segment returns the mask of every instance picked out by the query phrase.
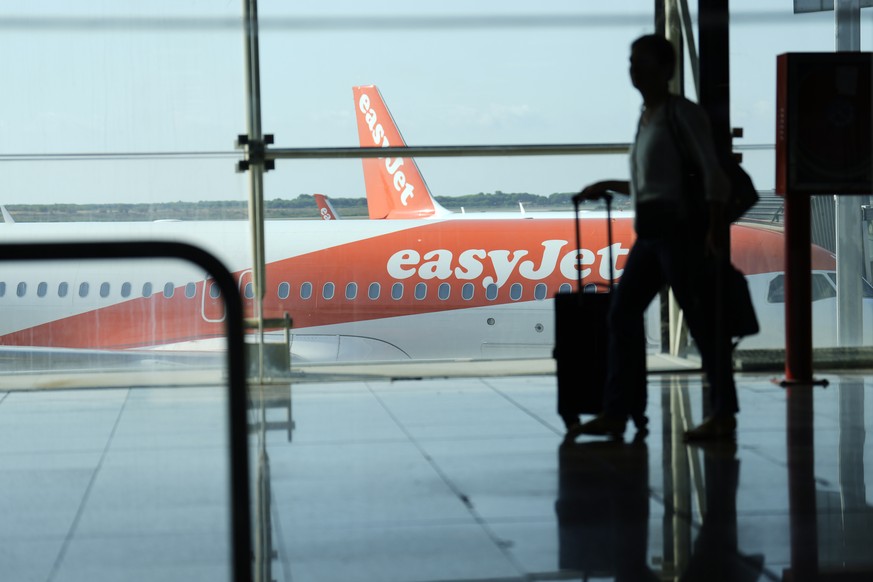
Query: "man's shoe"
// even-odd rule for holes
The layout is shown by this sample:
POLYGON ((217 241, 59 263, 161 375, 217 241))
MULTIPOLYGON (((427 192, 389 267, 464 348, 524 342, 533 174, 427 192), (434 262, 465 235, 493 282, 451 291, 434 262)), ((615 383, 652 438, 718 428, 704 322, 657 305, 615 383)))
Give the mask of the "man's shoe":
POLYGON ((591 420, 580 425, 575 431, 576 434, 580 434, 598 436, 609 436, 617 438, 621 438, 625 430, 626 420, 601 414, 591 420))
POLYGON ((684 437, 687 442, 694 441, 732 439, 735 437, 736 425, 736 420, 734 415, 716 415, 706 419, 698 426, 685 432, 684 437))

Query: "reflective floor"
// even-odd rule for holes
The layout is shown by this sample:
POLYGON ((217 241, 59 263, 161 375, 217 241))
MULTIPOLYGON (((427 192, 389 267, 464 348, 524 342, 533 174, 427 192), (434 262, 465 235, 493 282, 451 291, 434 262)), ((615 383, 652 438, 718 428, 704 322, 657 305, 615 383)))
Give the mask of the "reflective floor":
MULTIPOLYGON (((873 580, 873 477, 873 453, 865 446, 867 428, 873 424, 873 376, 823 374, 830 387, 779 389, 768 376, 739 375, 741 411, 736 445, 693 447, 681 443, 680 432, 701 419, 703 395, 698 375, 651 377, 648 412, 652 433, 636 439, 630 429, 622 443, 582 438, 566 444, 555 408, 554 376, 459 378, 437 380, 300 383, 253 391, 250 413, 255 530, 255 569, 261 580, 291 581, 642 580, 873 580)), ((0 580, 220 580, 229 578, 229 503, 225 397, 220 386, 0 392, 0 580)))

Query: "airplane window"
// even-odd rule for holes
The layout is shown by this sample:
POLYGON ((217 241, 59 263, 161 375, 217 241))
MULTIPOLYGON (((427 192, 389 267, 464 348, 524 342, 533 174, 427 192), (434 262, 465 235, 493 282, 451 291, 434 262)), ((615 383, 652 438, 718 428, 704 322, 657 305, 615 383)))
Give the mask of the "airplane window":
MULTIPOLYGON (((873 286, 865 279, 861 277, 862 293, 862 297, 869 298, 873 297, 873 286)), ((834 284, 835 285, 837 284, 836 273, 834 272, 828 272, 827 274, 834 284)))
POLYGON ((510 288, 510 300, 516 301, 520 299, 522 295, 522 285, 519 283, 514 283, 510 288))
POLYGON ((209 290, 209 294, 210 298, 214 299, 218 299, 221 293, 220 288, 218 284, 214 282, 211 282, 209 290))
POLYGON ((47 283, 43 282, 42 282, 38 284, 37 292, 37 296, 40 297, 45 297, 47 293, 47 283))
POLYGON ((572 292, 572 286, 568 283, 562 283, 558 289, 558 293, 568 293, 572 292))
POLYGON ((496 299, 498 294, 498 288, 496 284, 492 283, 486 287, 486 299, 492 301, 496 299))
POLYGON ((101 284, 100 291, 100 295, 103 299, 104 298, 108 297, 110 290, 110 286, 108 282, 105 282, 101 284))
POLYGON ((392 285, 391 295, 393 299, 398 300, 402 298, 404 290, 403 284, 398 282, 392 285))
POLYGON ((462 287, 462 298, 468 301, 472 299, 474 295, 475 288, 473 283, 467 282, 462 287))
POLYGON ((18 297, 24 297, 26 293, 27 286, 25 282, 19 282, 16 293, 18 297))
POLYGON ((190 299, 195 297, 196 293, 196 287, 195 283, 191 282, 186 284, 185 291, 185 296, 190 299))
POLYGON ((373 300, 377 300, 380 295, 380 284, 376 282, 369 284, 368 295, 369 299, 373 300))
POLYGON ((166 283, 163 290, 163 294, 165 298, 172 298, 174 294, 174 284, 170 282, 169 282, 167 283, 166 283))
POLYGON ((586 284, 583 288, 583 293, 597 293, 598 291, 597 285, 593 283, 588 283, 590 284, 586 284))
POLYGON ((768 303, 784 303, 785 299, 784 294, 784 275, 777 275, 769 284, 767 300, 768 303))
POLYGON ((322 295, 325 300, 330 300, 334 297, 335 289, 335 285, 331 282, 324 283, 322 295))
POLYGON ((547 294, 547 285, 543 283, 540 283, 535 286, 534 292, 534 296, 536 300, 544 300, 547 294))
POLYGON ((422 300, 426 298, 427 292, 427 285, 422 282, 416 284, 414 292, 414 295, 417 300, 422 300))
POLYGON ((0 282, 0 297, 5 296, 6 287, 6 283, 4 282, 0 282))
POLYGON ((302 299, 307 300, 311 298, 312 292, 312 284, 309 282, 304 282, 301 286, 300 295, 302 299))
POLYGON ((129 297, 131 295, 132 287, 131 283, 127 282, 126 282, 122 284, 121 289, 121 296, 125 298, 129 297))
POLYGON ((813 274, 812 279, 812 301, 836 297, 836 289, 828 280, 826 276, 821 274, 813 274))
POLYGON ((346 285, 345 292, 345 298, 348 300, 352 300, 356 299, 357 293, 357 283, 351 282, 346 285))
POLYGON ((281 282, 278 287, 278 297, 283 300, 287 299, 290 294, 290 284, 287 282, 281 282))
MULTIPOLYGON (((63 298, 67 296, 68 292, 68 283, 64 282, 60 282, 58 286, 58 296, 63 298)), ((2 286, 5 292, 5 282, 2 286)))
POLYGON ((80 284, 79 289, 79 296, 83 298, 88 296, 89 290, 89 283, 85 282, 84 282, 80 284))
POLYGON ((244 297, 247 299, 253 299, 254 295, 253 283, 251 282, 247 282, 244 287, 244 297))
POLYGON ((444 282, 439 285, 438 290, 438 296, 440 300, 448 300, 450 296, 451 288, 450 284, 444 282))
POLYGON ((153 291, 152 284, 147 282, 143 285, 142 292, 142 296, 146 298, 152 297, 151 296, 153 291))

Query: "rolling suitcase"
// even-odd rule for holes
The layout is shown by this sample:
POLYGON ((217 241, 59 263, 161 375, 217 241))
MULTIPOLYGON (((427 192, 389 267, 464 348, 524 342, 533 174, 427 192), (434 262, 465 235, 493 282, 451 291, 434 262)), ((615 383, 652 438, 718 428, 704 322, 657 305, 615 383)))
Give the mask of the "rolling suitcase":
MULTIPOLYGON (((577 257, 577 291, 569 293, 559 293, 555 295, 555 345, 553 353, 557 366, 557 410, 567 429, 578 423, 580 414, 599 414, 602 410, 607 371, 607 354, 608 334, 607 319, 614 279, 612 250, 611 195, 604 194, 607 212, 607 233, 609 253, 609 280, 608 293, 602 292, 592 293, 583 291, 581 255, 577 257)), ((581 249, 579 214, 579 203, 574 197, 575 229, 577 249, 581 249)))

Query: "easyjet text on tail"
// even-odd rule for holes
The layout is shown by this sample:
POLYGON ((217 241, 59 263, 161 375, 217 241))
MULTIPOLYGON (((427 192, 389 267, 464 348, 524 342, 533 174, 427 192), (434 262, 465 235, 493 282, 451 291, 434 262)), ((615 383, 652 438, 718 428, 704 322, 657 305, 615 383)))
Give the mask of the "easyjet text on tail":
MULTIPOLYGON (((401 219, 424 218, 450 213, 434 200, 414 160, 410 158, 386 158, 362 159, 369 214, 370 219, 401 219)), ((361 147, 386 147, 406 145, 377 87, 373 85, 353 87, 358 132, 361 147)))

